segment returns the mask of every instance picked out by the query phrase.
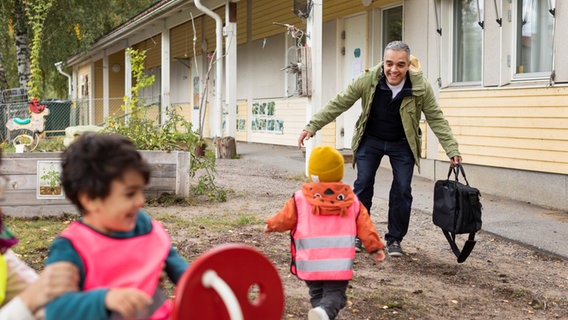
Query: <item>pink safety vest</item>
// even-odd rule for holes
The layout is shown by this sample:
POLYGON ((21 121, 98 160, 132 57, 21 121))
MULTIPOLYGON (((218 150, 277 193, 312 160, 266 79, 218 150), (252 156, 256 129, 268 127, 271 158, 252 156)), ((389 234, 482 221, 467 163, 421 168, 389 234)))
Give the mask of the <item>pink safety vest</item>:
POLYGON ((291 248, 292 258, 291 272, 302 280, 351 280, 353 275, 353 263, 355 256, 355 237, 357 233, 356 219, 360 209, 360 204, 357 198, 349 208, 347 216, 331 215, 312 215, 312 208, 300 189, 294 195, 297 211, 297 227, 291 232, 292 238, 291 248))
MULTIPOLYGON (((162 294, 158 290, 159 277, 171 246, 169 236, 161 224, 156 221, 152 221, 152 231, 147 234, 130 238, 112 238, 97 232, 81 223, 73 222, 62 232, 61 236, 70 240, 84 263, 86 276, 83 291, 100 288, 136 288, 143 291, 155 300, 157 295, 162 294)), ((168 319, 172 311, 173 307, 171 299, 167 299, 162 303, 151 307, 149 319, 168 319)))

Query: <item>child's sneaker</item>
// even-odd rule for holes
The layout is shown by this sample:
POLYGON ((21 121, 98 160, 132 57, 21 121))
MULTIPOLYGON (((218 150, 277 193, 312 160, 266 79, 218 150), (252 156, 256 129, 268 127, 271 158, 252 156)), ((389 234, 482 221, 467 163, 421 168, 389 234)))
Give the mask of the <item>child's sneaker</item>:
POLYGON ((330 319, 323 307, 319 306, 310 310, 308 314, 308 320, 330 320, 330 319))

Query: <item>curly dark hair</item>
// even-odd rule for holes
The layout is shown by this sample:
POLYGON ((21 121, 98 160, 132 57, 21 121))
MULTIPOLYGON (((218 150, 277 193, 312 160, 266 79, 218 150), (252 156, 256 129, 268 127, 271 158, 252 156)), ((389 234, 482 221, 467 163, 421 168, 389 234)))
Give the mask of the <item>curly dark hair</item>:
POLYGON ((135 170, 141 174, 146 184, 149 182, 151 169, 149 164, 144 160, 131 141, 126 137, 115 134, 106 134, 84 133, 63 152, 61 182, 67 197, 83 214, 85 210, 79 201, 79 193, 84 192, 90 199, 104 198, 109 195, 111 182, 121 178, 126 171, 135 170))

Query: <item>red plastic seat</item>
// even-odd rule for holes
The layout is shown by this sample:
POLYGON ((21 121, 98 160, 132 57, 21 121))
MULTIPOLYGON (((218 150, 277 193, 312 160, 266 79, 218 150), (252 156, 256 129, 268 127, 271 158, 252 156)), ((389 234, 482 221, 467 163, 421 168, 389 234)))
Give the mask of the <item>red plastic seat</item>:
POLYGON ((281 280, 276 269, 267 257, 255 249, 241 244, 225 244, 212 249, 197 258, 190 266, 178 283, 175 291, 174 308, 171 320, 235 320, 239 319, 250 320, 278 320, 282 318, 284 307, 284 294, 281 280), (217 292, 219 287, 225 287, 226 291, 222 293, 217 292), (231 297, 237 299, 232 301, 234 304, 231 308, 231 297), (229 296, 224 302, 222 296, 229 296), (213 282, 217 282, 212 287, 209 283, 213 282), (204 275, 207 280, 203 283, 204 275))

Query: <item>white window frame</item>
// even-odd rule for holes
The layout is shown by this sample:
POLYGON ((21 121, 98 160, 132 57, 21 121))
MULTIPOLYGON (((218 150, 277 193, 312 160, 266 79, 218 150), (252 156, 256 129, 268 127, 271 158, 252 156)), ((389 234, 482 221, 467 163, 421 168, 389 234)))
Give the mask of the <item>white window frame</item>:
POLYGON ((391 10, 396 8, 400 8, 401 10, 402 25, 401 26, 402 30, 401 31, 401 41, 404 41, 404 7, 402 3, 399 3, 394 5, 386 7, 380 8, 380 28, 381 32, 380 37, 381 58, 381 60, 384 53, 384 46, 386 46, 385 40, 383 34, 384 36, 384 16, 386 11, 391 10))
MULTIPOLYGON (((512 44, 511 46, 512 52, 510 58, 510 62, 511 78, 512 82, 535 81, 546 80, 550 79, 551 73, 554 72, 555 65, 554 56, 551 57, 551 71, 544 71, 525 73, 519 73, 517 69, 518 41, 517 34, 519 26, 517 16, 522 13, 522 8, 519 8, 518 4, 518 0, 512 0, 512 29, 511 40, 512 44)), ((552 55, 554 55, 553 51, 554 49, 554 34, 556 26, 556 17, 554 17, 553 24, 552 47, 550 48, 552 51, 552 55)), ((556 7, 555 1, 552 0, 553 7, 556 7)))
MULTIPOLYGON (((483 82, 483 70, 484 41, 485 33, 481 26, 478 26, 481 31, 480 48, 481 46, 481 57, 479 66, 480 76, 480 80, 470 81, 458 81, 454 78, 456 58, 453 52, 456 45, 455 40, 455 36, 456 18, 454 14, 455 12, 455 0, 450 0, 449 3, 448 13, 449 20, 448 27, 449 25, 448 46, 447 51, 451 61, 447 76, 449 80, 450 86, 480 86, 483 82)), ((480 5, 483 5, 483 12, 481 12, 481 21, 484 21, 483 15, 486 10, 483 4, 483 0, 478 0, 480 5)))

